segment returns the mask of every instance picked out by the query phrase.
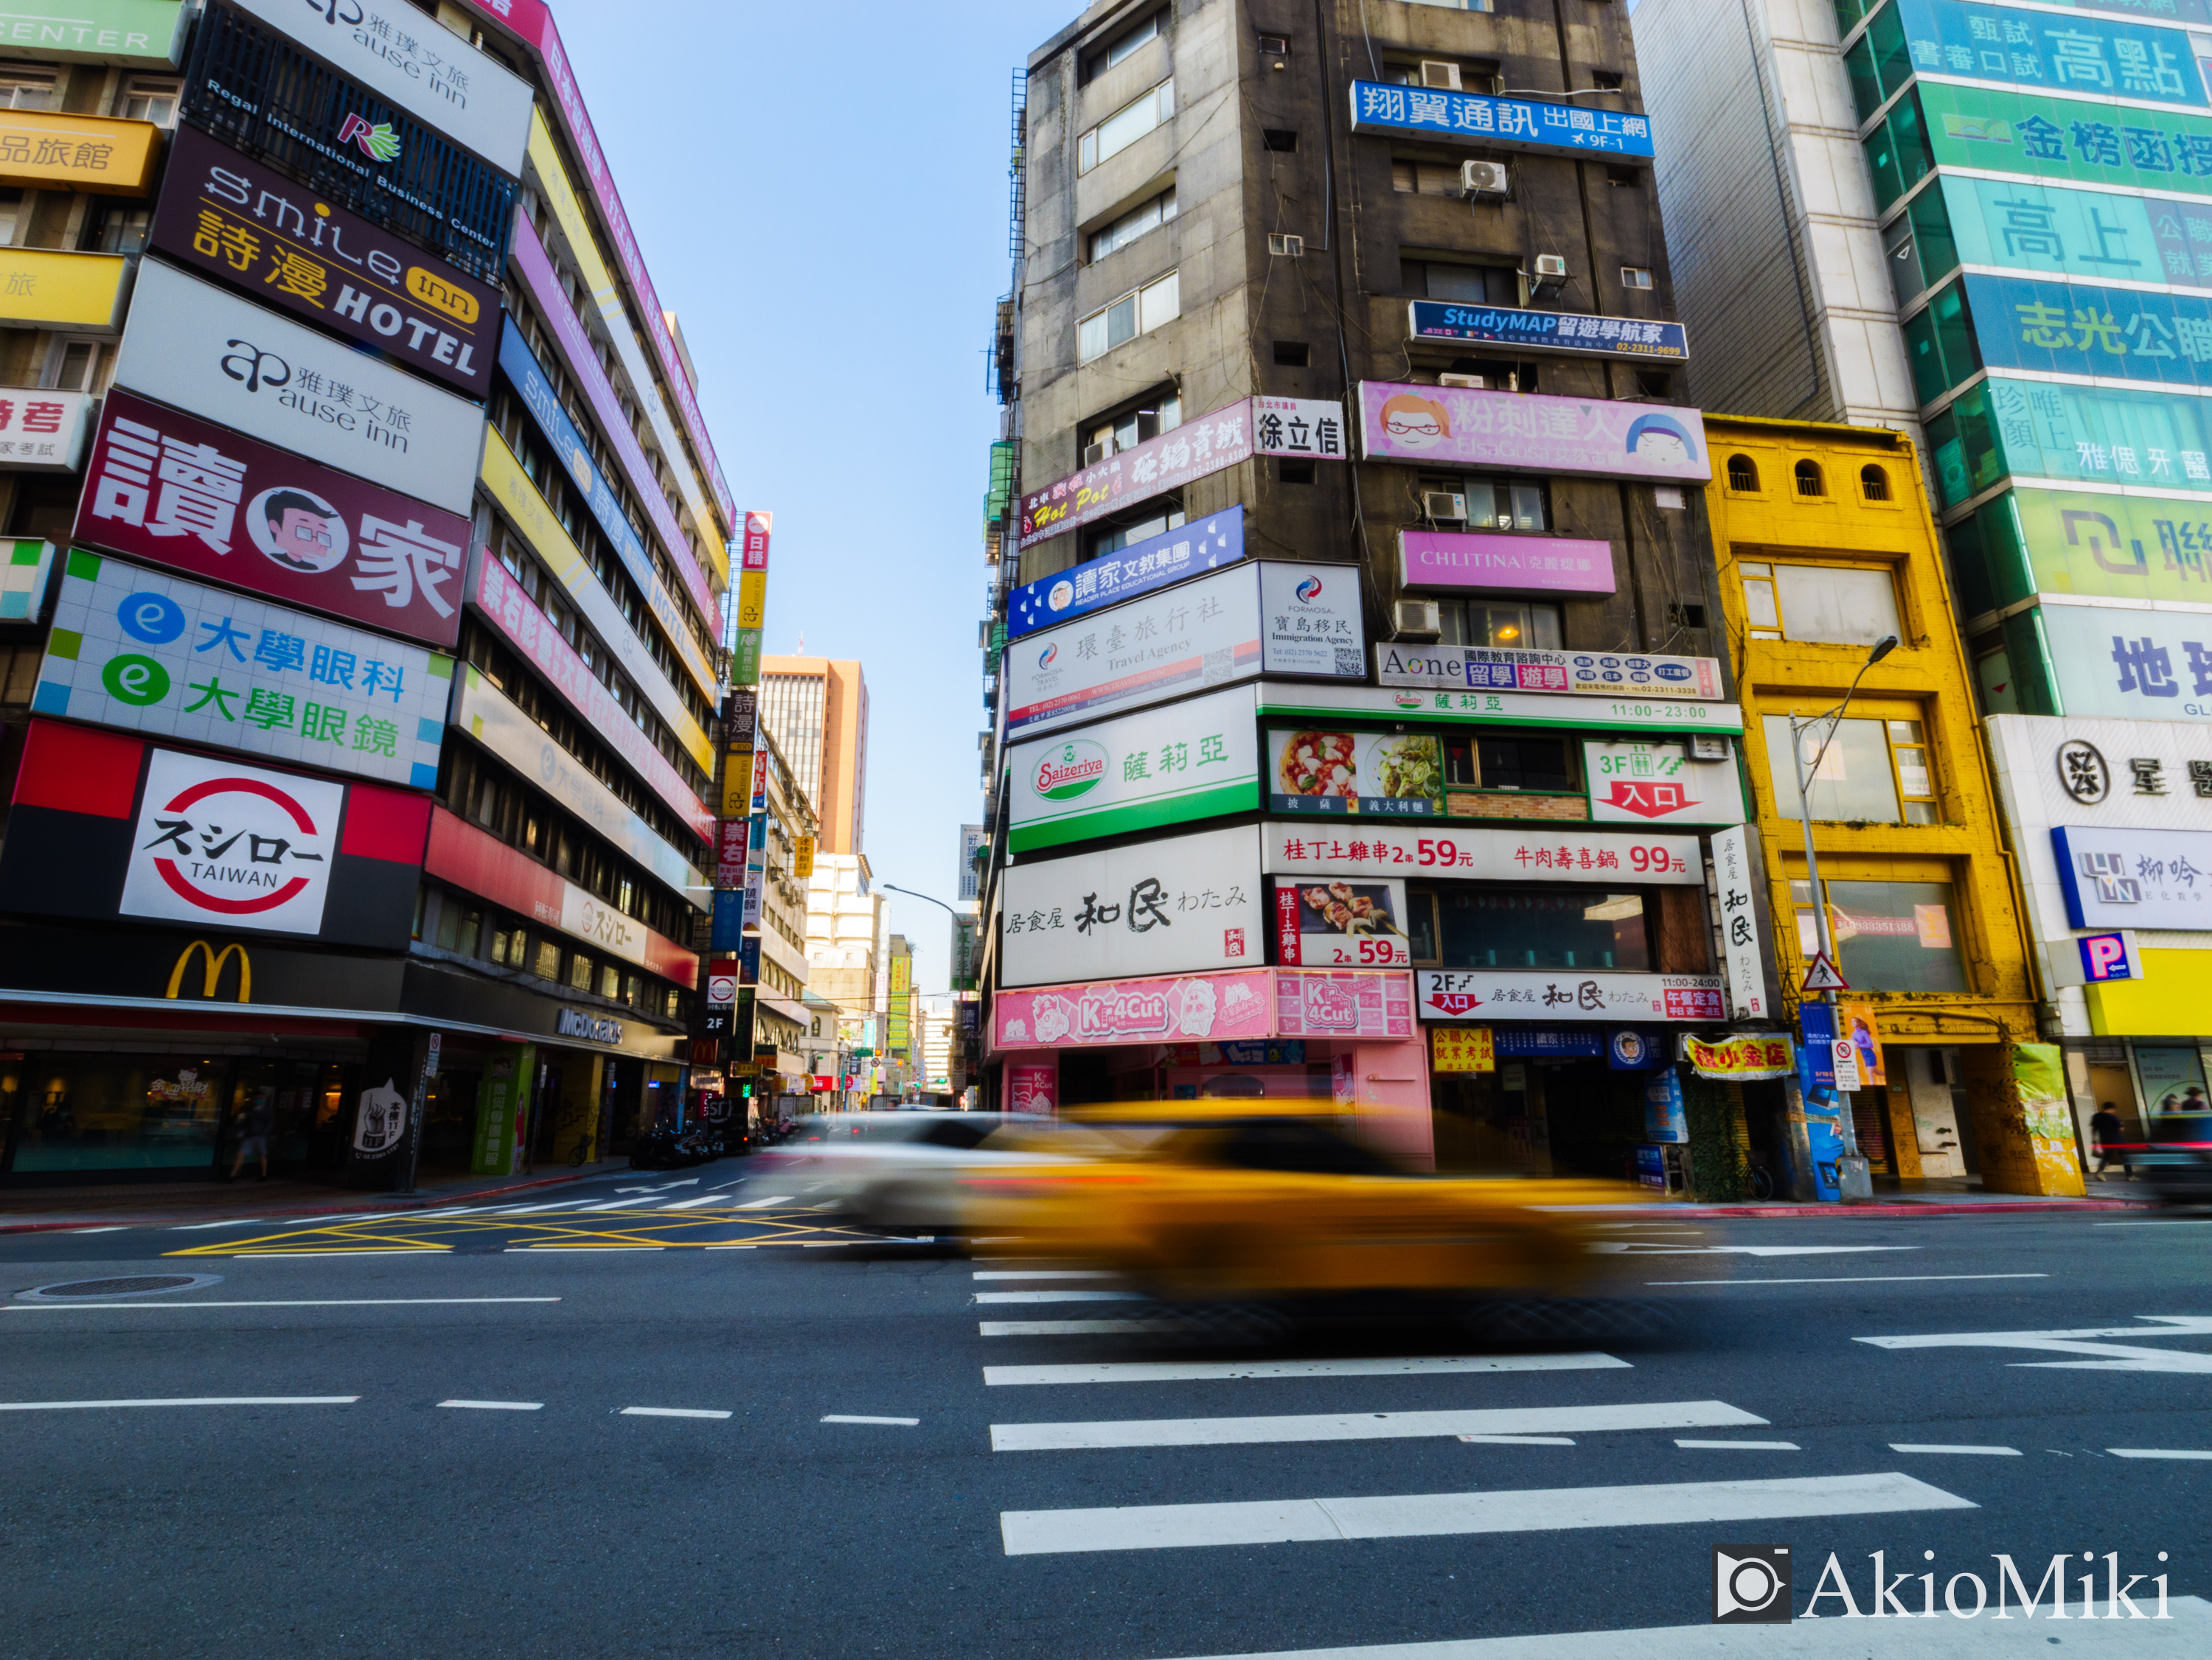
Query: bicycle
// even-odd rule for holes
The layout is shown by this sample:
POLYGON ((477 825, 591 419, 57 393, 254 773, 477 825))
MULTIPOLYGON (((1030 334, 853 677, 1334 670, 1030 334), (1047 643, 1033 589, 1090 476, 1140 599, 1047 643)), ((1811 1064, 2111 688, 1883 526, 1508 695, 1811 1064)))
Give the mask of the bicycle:
POLYGON ((582 1129, 568 1158, 569 1168, 578 1168, 588 1161, 596 1149, 597 1134, 597 1124, 587 1124, 582 1129))

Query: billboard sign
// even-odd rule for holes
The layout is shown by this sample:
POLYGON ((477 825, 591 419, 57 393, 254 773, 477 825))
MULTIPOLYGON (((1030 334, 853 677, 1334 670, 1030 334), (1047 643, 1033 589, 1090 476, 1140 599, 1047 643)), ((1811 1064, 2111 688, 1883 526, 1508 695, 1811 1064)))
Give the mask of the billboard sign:
POLYGON ((1248 827, 1160 839, 1093 853, 1014 864, 1006 871, 1000 982, 1017 986, 1114 978, 1134 974, 1193 972, 1262 963, 1267 921, 1259 881, 1259 832, 1248 827))
POLYGON ((1898 0, 1897 15, 1914 70, 2032 87, 2082 88, 2140 101, 2202 107, 2208 102, 2188 34, 2185 31, 2063 12, 2023 11, 1961 0, 1898 0))
POLYGON ((1401 572, 1406 586, 1462 591, 1560 592, 1607 594, 1616 591, 1613 546, 1608 541, 1502 533, 1475 533, 1402 530, 1399 532, 1401 572))
POLYGON ((489 395, 501 310, 497 290, 189 126, 179 126, 171 138, 170 158, 148 244, 153 252, 218 282, 246 288, 257 299, 317 328, 376 350, 432 380, 479 400, 489 395))
MULTIPOLYGON (((1994 88, 1944 84, 1922 78, 1916 89, 1924 120, 1921 130, 1937 166, 2027 175, 2135 191, 2188 196, 2212 196, 2212 117, 2174 108, 2160 110, 2110 100, 2116 88, 2099 87, 2105 102, 1994 88)), ((2064 89, 2070 95, 2085 85, 2076 82, 2064 89)))
POLYGON ((1465 688, 1530 692, 1717 699, 1723 694, 1718 659, 1642 654, 1456 646, 1418 646, 1377 643, 1377 679, 1384 688, 1457 691, 1465 688))
POLYGON ((1441 740, 1432 735, 1272 728, 1267 734, 1269 807, 1278 813, 1435 818, 1443 814, 1441 740))
POLYGON ((1741 824, 1745 816, 1740 775, 1733 760, 1697 760, 1687 754, 1683 741, 1610 740, 1585 742, 1582 748, 1593 821, 1635 824, 1741 824))
POLYGON ((441 646, 453 645, 459 632, 467 520, 117 389, 106 396, 74 531, 76 541, 441 646))
POLYGON ((1532 349, 1674 361, 1687 360, 1686 332, 1681 324, 1435 300, 1408 301, 1408 333, 1415 340, 1487 343, 1532 349))
MULTIPOLYGON (((1259 805, 1255 693, 1248 686, 1192 698, 1158 709, 1067 730, 1012 748, 1009 845, 1013 853, 1251 809, 1259 805)), ((972 900, 973 872, 963 875, 963 896, 972 900)))
POLYGON ((2093 827, 2076 825, 2052 828, 2051 836, 2069 925, 2075 930, 2198 930, 2212 928, 2212 832, 2093 827))
POLYGON ((1655 155, 1649 119, 1646 116, 1548 102, 1355 80, 1349 87, 1353 132, 1440 139, 1480 145, 1570 153, 1588 152, 1649 160, 1655 155))
POLYGON ((42 58, 151 68, 157 64, 174 67, 181 45, 185 8, 181 0, 77 0, 67 9, 73 15, 56 15, 56 8, 16 3, 0 4, 0 48, 42 58))
MULTIPOLYGON (((2212 602, 2212 508, 2185 500, 2114 493, 2020 488, 2011 494, 2029 569, 2024 575, 2035 591, 2152 602, 2212 602)), ((2150 464, 2171 466, 2170 452, 2154 447, 2142 454, 2150 464)), ((2000 580, 2008 600, 2022 584, 2000 580)), ((2159 393, 2160 402, 2197 403, 2159 393)))
POLYGON ((1365 680, 1366 668, 1361 590, 1364 573, 1358 566, 1263 562, 1258 566, 1263 634, 1263 673, 1330 676, 1365 680))
POLYGON ((90 394, 62 391, 10 391, 0 396, 0 470, 71 472, 79 465, 98 399, 90 394))
POLYGON ((1242 505, 1127 545, 1124 548, 1012 590, 1008 596, 1006 632, 1010 640, 1237 561, 1244 556, 1242 505))
MULTIPOLYGON (((1999 452, 1970 475, 1966 447, 1956 438, 1936 449, 1935 457, 1947 506, 1959 505, 2007 473, 2021 477, 2152 487, 2170 494, 2212 494, 2212 412, 2198 406, 2203 401, 2144 390, 2031 381, 1992 373, 1986 382, 1999 452)), ((2212 282, 2212 211, 2202 219, 2208 284, 2212 282)), ((2177 503, 2155 504, 2172 515, 2177 503)))
POLYGON ((1410 977, 1401 971, 1256 969, 1000 991, 993 1000, 994 1048, 1009 1050, 1107 1045, 1149 1041, 1240 1043, 1277 1037, 1407 1039, 1415 1035, 1410 977))
POLYGON ((1723 966, 1735 1020, 1767 1019, 1771 1012, 1768 998, 1765 944, 1759 922, 1760 910, 1755 884, 1764 878, 1753 857, 1750 832, 1740 824, 1714 834, 1711 842, 1715 881, 1712 894, 1722 936, 1723 966))
POLYGON ((2064 712, 2069 716, 2212 722, 2212 615, 2140 606, 2045 604, 2038 611, 2064 712))
POLYGON ((478 406, 210 284, 149 258, 141 264, 114 378, 120 386, 461 515, 470 511, 485 421, 478 406))
POLYGON ((1276 961, 1289 966, 1331 967, 1362 966, 1402 967, 1410 966, 1409 944, 1403 924, 1407 912, 1404 881, 1395 878, 1376 881, 1279 881, 1273 885, 1276 961))
POLYGON ((441 729, 454 667, 452 658, 307 614, 74 549, 65 559, 48 647, 31 700, 34 712, 422 789, 436 785, 441 729))
POLYGON ((1723 984, 1720 977, 1599 971, 1595 972, 1486 969, 1420 971, 1416 975, 1420 1018, 1424 1021, 1459 1021, 1477 1016, 1488 1020, 1530 1021, 1640 1020, 1701 1021, 1726 1020, 1723 984))
POLYGON ((1514 829, 1359 822, 1356 824, 1303 821, 1263 825, 1262 866, 1268 874, 1299 877, 1323 874, 1364 875, 1370 871, 1476 881, 1577 881, 1619 885, 1703 885, 1703 859, 1696 835, 1595 833, 1568 822, 1534 821, 1514 829))
POLYGON ((1432 466, 1500 467, 1519 470, 1672 481, 1706 482, 1711 475, 1701 414, 1696 409, 1413 384, 1363 382, 1358 386, 1364 453, 1370 459, 1401 459, 1432 466))
POLYGON ((1988 367, 2155 383, 2191 391, 2212 388, 2212 295, 2121 289, 2060 281, 1969 272, 1960 279, 1981 359, 1988 367))

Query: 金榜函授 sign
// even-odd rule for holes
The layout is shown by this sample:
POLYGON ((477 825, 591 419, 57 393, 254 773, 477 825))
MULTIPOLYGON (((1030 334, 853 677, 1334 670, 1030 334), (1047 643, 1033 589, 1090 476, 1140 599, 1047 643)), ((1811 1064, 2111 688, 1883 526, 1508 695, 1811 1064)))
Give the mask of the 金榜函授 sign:
POLYGON ((452 645, 458 638, 468 520, 198 419, 112 389, 106 397, 73 534, 77 541, 437 645, 452 645))
POLYGON ((1354 80, 1350 88, 1353 132, 1446 138, 1473 143, 1572 152, 1592 151, 1649 160, 1655 154, 1649 119, 1643 115, 1578 107, 1571 105, 1354 80))
MULTIPOLYGON (((202 14, 183 75, 181 105, 185 118, 223 141, 295 170, 333 202, 419 239, 482 280, 499 281, 511 233, 519 165, 506 168, 445 136, 386 95, 335 71, 286 33, 230 5, 215 3, 202 14)), ((283 0, 257 2, 299 12, 320 27, 322 8, 283 0)), ((455 37, 456 52, 470 50, 455 37)))
POLYGON ((2070 716, 2133 718, 2140 719, 2212 721, 2212 616, 2130 607, 2054 604, 2047 597, 2036 612, 2064 709, 2070 716))
POLYGON ((708 909, 708 880, 684 854, 666 842, 593 773, 471 666, 462 669, 462 683, 452 712, 453 724, 539 788, 698 910, 708 909))
POLYGON ((1452 590, 1607 593, 1616 591, 1612 543, 1607 541, 1513 534, 1401 530, 1399 536, 1402 576, 1407 587, 1452 590))
MULTIPOLYGON (((1945 504, 1957 506, 2006 476, 2148 487, 2162 492, 2212 494, 2212 410, 2203 400, 2150 391, 2021 380, 1994 373, 1985 380, 1994 452, 1969 457, 1965 444, 1956 438, 1936 448, 1935 461, 1945 504)), ((2212 270, 2212 217, 2207 217, 2205 259, 2212 270)))
POLYGON ((1358 389, 1364 455, 1443 466, 1501 466, 1522 470, 1702 482, 1711 476, 1700 411, 1692 409, 1405 383, 1361 382, 1358 389))
POLYGON ((1308 728, 1277 728, 1267 732, 1269 808, 1277 813, 1353 816, 1434 817, 1443 815, 1443 757, 1440 740, 1433 735, 1364 732, 1308 728))
POLYGON ((1006 729, 1009 736, 1054 730, 1079 720, 1154 703, 1182 692, 1249 679, 1261 673, 1328 673, 1364 678, 1358 567, 1249 561, 1025 638, 1005 652, 1006 729), (1261 603, 1264 592, 1280 602, 1272 611, 1261 603))
POLYGON ((1727 1019, 1723 982, 1718 977, 1606 971, 1597 972, 1480 969, 1417 972, 1418 1012, 1422 1021, 1459 1021, 1474 1017, 1505 1021, 1607 1020, 1712 1021, 1727 1019))
POLYGON ((2212 389, 2212 295, 2166 294, 1968 272, 1961 281, 1981 357, 1986 367, 2160 383, 2181 387, 2212 389))
POLYGON ((1133 446, 1021 498, 1018 545, 1024 551, 1054 536, 1240 463, 1257 454, 1342 461, 1348 455, 1342 405, 1333 402, 1256 397, 1243 399, 1133 446))
POLYGON ((82 457, 91 415, 100 400, 84 392, 21 390, 0 391, 0 470, 30 471, 75 471, 82 457))
POLYGON ((1686 337, 1682 324, 1436 300, 1408 301, 1408 330, 1413 339, 1501 344, 1534 349, 1677 361, 1687 360, 1686 337))
POLYGON ((217 590, 79 550, 66 555, 48 645, 31 701, 34 712, 423 789, 434 787, 453 659, 260 600, 217 590))
POLYGON ((2051 837, 2069 926, 2077 930, 2128 928, 2146 930, 2199 930, 2212 927, 2212 831, 2159 830, 2073 826, 2053 827, 2051 837))
POLYGON ((1685 886, 1703 884, 1703 861, 1695 835, 1594 833, 1565 823, 1531 822, 1526 829, 1492 829, 1370 823, 1306 822, 1264 824, 1262 868, 1269 875, 1292 876, 1380 873, 1413 876, 1446 876, 1466 880, 1685 886))
POLYGON ((520 176, 534 99, 529 84, 459 35, 396 0, 222 0, 251 15, 377 94, 483 158, 508 175, 520 176))
POLYGON ((1006 629, 1009 639, 1018 639, 1042 627, 1066 621, 1237 561, 1244 556, 1243 508, 1241 505, 1127 545, 1124 548, 1013 589, 1008 596, 1006 629))
POLYGON ((0 4, 0 48, 40 58, 144 67, 176 64, 186 10, 182 0, 78 0, 65 8, 27 5, 18 3, 0 4))
POLYGON ((2188 34, 2180 30, 2069 13, 2029 11, 1959 0, 1897 0, 1896 10, 1913 70, 1934 74, 2184 106, 2203 106, 2207 101, 2188 34))
POLYGON ((1722 696, 1718 662, 1712 658, 1484 647, 1413 646, 1385 642, 1377 645, 1378 678, 1382 687, 1436 689, 1474 688, 1523 692, 1651 696, 1710 700, 1722 696))
POLYGON ((470 511, 485 425, 482 409, 461 397, 193 276, 149 258, 140 267, 114 379, 118 385, 464 516, 470 511))
POLYGON ((1260 965, 1264 962, 1267 920, 1259 877, 1259 833, 1249 826, 1153 840, 1101 851, 1019 863, 1008 867, 1000 953, 1003 984, 1031 985, 1260 965))
POLYGON ((98 919, 137 917, 212 930, 307 936, 331 943, 404 950, 410 934, 432 802, 425 795, 247 766, 239 760, 160 748, 134 736, 36 719, 29 728, 0 865, 0 902, 11 911, 98 919))
POLYGON ((2212 196, 2212 117, 2177 108, 2166 110, 2012 90, 1945 84, 1922 79, 1915 90, 1923 116, 1923 138, 1938 167, 1964 167, 2091 185, 2189 196, 2212 196))
POLYGON ((1740 776, 1733 760, 1699 760, 1689 755, 1682 741, 1616 740, 1583 743, 1584 770, 1593 821, 1623 823, 1739 824, 1745 817, 1740 776))
POLYGON ((1255 690, 1248 685, 1188 700, 1158 709, 1097 723, 1011 748, 1008 847, 1015 853, 1257 808, 1259 802, 1255 690))
POLYGON ((171 156, 147 245, 179 265, 245 289, 259 301, 349 341, 374 348, 430 379, 479 399, 489 394, 501 312, 497 290, 190 127, 179 127, 171 141, 171 156))

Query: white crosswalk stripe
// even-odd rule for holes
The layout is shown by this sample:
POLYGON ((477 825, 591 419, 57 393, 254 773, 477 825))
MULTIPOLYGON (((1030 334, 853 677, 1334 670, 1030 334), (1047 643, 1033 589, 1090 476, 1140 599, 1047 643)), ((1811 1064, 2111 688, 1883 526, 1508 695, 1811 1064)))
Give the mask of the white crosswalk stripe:
POLYGON ((1767 1421, 1717 1400, 1601 1406, 1547 1407, 1437 1411, 999 1425, 990 1427, 994 1451, 1240 1445, 1498 1434, 1765 1426, 1767 1421))
POLYGON ((988 1366, 982 1369, 987 1386, 1194 1381, 1297 1379, 1346 1377, 1376 1377, 1627 1368, 1629 1363, 1606 1354, 1583 1353, 1474 1356, 1364 1357, 1312 1360, 1100 1362, 1050 1365, 988 1366))
POLYGON ((1142 1293, 1132 1291, 1054 1289, 1041 1290, 987 1291, 972 1293, 978 1305, 1027 1304, 1149 1300, 1142 1293))

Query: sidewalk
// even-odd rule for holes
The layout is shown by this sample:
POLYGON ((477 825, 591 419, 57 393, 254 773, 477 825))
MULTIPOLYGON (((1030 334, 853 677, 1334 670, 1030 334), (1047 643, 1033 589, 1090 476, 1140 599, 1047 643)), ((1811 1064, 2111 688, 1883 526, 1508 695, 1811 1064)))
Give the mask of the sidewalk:
MULTIPOLYGON (((253 1220, 393 1213, 527 1192, 630 1170, 626 1159, 611 1159, 582 1166, 502 1178, 457 1177, 420 1179, 418 1193, 407 1197, 284 1179, 0 1190, 0 1234, 195 1221, 214 1215, 253 1220)), ((635 1172, 641 1181, 653 1181, 661 1172, 635 1172)))
POLYGON ((1870 1202, 1849 1203, 1807 1203, 1792 1200, 1709 1203, 1686 1200, 1663 1200, 1600 1207, 1574 1207, 1575 1210, 1601 1209, 1626 1217, 1729 1220, 1804 1217, 1868 1217, 1887 1220, 1916 1217, 2056 1212, 2131 1211, 2154 1208, 2158 1202, 2148 1195, 2107 1197, 2094 1190, 2087 1197, 2057 1198, 1996 1193, 1966 1188, 1913 1193, 1878 1191, 1870 1202))

